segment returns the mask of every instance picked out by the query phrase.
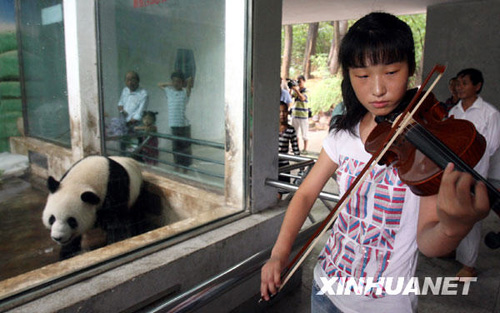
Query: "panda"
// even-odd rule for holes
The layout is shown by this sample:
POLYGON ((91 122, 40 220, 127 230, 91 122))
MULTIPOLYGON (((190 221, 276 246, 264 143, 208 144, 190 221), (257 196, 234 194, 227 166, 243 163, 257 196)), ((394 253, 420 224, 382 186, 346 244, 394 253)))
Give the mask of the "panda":
POLYGON ((44 225, 49 229, 52 240, 62 246, 60 254, 61 259, 66 259, 78 253, 81 249, 82 236, 96 227, 100 228, 105 232, 107 244, 127 238, 136 234, 134 227, 134 220, 137 216, 132 207, 140 195, 143 183, 142 174, 138 163, 133 159, 126 157, 89 156, 75 163, 63 176, 59 182, 50 175, 47 182, 49 193, 42 217, 44 225))

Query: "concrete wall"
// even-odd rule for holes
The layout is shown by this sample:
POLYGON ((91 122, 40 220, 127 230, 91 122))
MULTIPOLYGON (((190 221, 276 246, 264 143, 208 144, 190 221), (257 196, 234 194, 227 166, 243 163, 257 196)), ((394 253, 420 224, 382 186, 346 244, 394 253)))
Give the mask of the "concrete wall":
POLYGON ((251 142, 252 172, 251 208, 252 212, 258 212, 277 202, 277 190, 265 185, 266 178, 278 178, 278 136, 274 136, 279 132, 278 126, 279 108, 279 94, 278 90, 280 73, 281 31, 282 1, 255 0, 253 8, 253 18, 252 85, 253 106, 249 116, 253 121, 250 138, 251 142))
POLYGON ((498 28, 498 22, 500 15, 500 0, 487 0, 483 1, 470 1, 432 6, 428 8, 424 64, 424 73, 428 73, 437 62, 448 66, 441 82, 435 87, 434 92, 438 99, 443 101, 449 96, 448 87, 448 80, 455 75, 462 69, 471 67, 479 69, 483 74, 485 82, 481 95, 485 100, 500 108, 500 100, 498 96, 500 92, 500 67, 499 63, 500 49, 500 32, 498 28))

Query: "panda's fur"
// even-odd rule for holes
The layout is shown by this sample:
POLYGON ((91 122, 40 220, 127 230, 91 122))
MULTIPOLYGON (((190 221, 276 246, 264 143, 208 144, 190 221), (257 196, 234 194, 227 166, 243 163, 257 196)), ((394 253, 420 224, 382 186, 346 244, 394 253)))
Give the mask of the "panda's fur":
POLYGON ((131 209, 140 194, 143 180, 140 168, 136 161, 130 158, 119 157, 89 156, 75 163, 63 176, 59 182, 50 176, 48 182, 49 195, 43 213, 43 223, 51 232, 51 238, 62 246, 61 253, 62 258, 69 257, 80 249, 81 236, 96 226, 102 228, 107 234, 107 243, 119 241, 133 234, 131 229, 133 214, 131 209))

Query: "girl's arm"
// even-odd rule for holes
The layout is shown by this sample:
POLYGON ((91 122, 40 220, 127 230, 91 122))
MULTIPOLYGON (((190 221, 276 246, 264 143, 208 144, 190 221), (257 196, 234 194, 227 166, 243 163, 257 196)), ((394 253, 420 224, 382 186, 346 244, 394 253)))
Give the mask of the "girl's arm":
POLYGON ((287 264, 293 243, 314 203, 327 181, 334 173, 337 168, 337 164, 332 161, 326 153, 322 150, 316 163, 298 189, 289 205, 276 242, 272 250, 271 256, 267 263, 263 266, 261 273, 261 294, 264 300, 269 300, 269 295, 276 293, 281 283, 281 273, 283 269, 287 264))
POLYGON ((476 183, 470 174, 457 171, 453 171, 453 164, 448 164, 443 175, 438 195, 421 198, 417 234, 417 241, 420 251, 425 255, 429 257, 443 256, 454 250, 471 229, 476 222, 486 217, 489 211, 489 201, 486 186, 480 182, 476 183), (474 189, 474 196, 470 191, 474 189))

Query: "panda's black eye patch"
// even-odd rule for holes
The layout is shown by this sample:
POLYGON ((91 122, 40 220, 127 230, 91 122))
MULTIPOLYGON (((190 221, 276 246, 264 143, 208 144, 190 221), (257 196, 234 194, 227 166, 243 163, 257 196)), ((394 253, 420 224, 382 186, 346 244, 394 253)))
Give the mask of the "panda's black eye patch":
POLYGON ((55 221, 56 220, 54 216, 52 214, 49 219, 49 225, 52 225, 55 221))
POLYGON ((76 229, 78 227, 78 223, 76 219, 72 217, 68 218, 67 222, 69 226, 73 229, 76 229))

